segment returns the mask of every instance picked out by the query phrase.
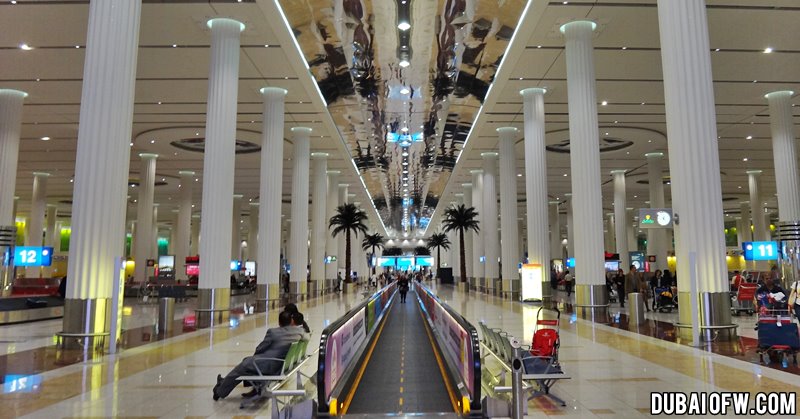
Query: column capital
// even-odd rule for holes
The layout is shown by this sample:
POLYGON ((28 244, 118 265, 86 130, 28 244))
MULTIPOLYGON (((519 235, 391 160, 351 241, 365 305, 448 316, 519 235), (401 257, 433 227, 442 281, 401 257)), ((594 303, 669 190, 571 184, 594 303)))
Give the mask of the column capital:
POLYGON ((618 169, 616 170, 611 170, 610 173, 612 175, 619 175, 617 174, 625 175, 627 171, 623 169, 618 169))
POLYGON ((748 170, 747 169, 746 174, 751 175, 760 175, 762 172, 762 170, 748 170))
POLYGON ((207 26, 213 30, 215 25, 224 24, 222 23, 233 24, 238 25, 240 29, 240 32, 245 30, 245 24, 236 20, 228 18, 214 18, 207 21, 207 26))
POLYGON ((793 96, 795 92, 790 90, 783 90, 779 91, 776 91, 770 92, 764 95, 765 98, 769 100, 770 99, 784 97, 789 97, 793 96))
POLYGON ((139 156, 140 157, 144 160, 149 159, 156 159, 160 156, 158 154, 148 153, 140 153, 139 156))
POLYGON ((264 87, 258 90, 264 99, 282 99, 289 93, 286 89, 275 87, 264 87))
POLYGON ((470 174, 472 174, 474 175, 483 173, 483 170, 481 169, 472 169, 474 170, 470 170, 470 174))
POLYGON ((193 171, 179 171, 178 174, 182 176, 194 176, 197 174, 193 171))
POLYGON ((483 160, 496 159, 499 155, 499 153, 495 152, 483 152, 482 154, 481 152, 481 157, 485 159, 483 160))
POLYGON ((36 177, 50 177, 51 175, 50 173, 44 172, 32 172, 33 176, 36 177))
POLYGON ((328 156, 329 158, 329 153, 321 152, 312 152, 310 155, 312 159, 319 160, 323 160, 327 159, 328 156))
POLYGON ((534 87, 532 88, 528 88, 520 90, 519 94, 525 98, 526 98, 537 95, 543 95, 547 93, 547 89, 542 87, 534 87))
POLYGON ((260 203, 258 202, 249 202, 249 205, 252 206, 260 206, 260 203))
POLYGON ((502 136, 503 134, 510 135, 516 134, 519 130, 517 128, 513 127, 501 127, 496 129, 496 132, 502 136))
POLYGON ((578 33, 578 31, 582 32, 587 30, 587 28, 589 32, 592 32, 596 29, 597 25, 595 22, 587 20, 577 20, 565 24, 560 27, 559 31, 567 37, 573 34, 578 33))
POLYGON ((339 170, 328 170, 327 169, 326 174, 331 175, 337 175, 341 173, 341 171, 339 170))
POLYGON ((26 92, 18 90, 12 89, 0 89, 0 96, 14 96, 18 97, 25 98, 29 96, 26 92))
POLYGON ((341 183, 337 186, 341 189, 347 188, 351 185, 348 183, 341 183))
POLYGON ((455 193, 454 196, 459 197, 463 197, 464 195, 464 193, 455 193))
POLYGON ((571 197, 572 195, 572 193, 568 193, 570 192, 566 193, 563 195, 566 197, 571 197))
POLYGON ((240 199, 244 197, 243 194, 234 194, 232 195, 233 199, 240 199))
POLYGON ((307 127, 293 127, 289 130, 293 133, 294 137, 309 137, 314 129, 307 127))
POLYGON ((659 159, 664 157, 664 153, 660 152, 653 152, 649 153, 646 153, 644 156, 649 159, 659 159))
POLYGON ((472 188, 473 184, 471 183, 463 183, 461 186, 464 188, 472 188))

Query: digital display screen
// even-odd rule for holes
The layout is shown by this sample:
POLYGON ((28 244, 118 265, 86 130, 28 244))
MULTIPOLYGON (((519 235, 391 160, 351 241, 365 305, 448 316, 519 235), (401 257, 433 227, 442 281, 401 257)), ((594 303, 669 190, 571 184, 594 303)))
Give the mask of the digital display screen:
POLYGON ((245 262, 245 275, 250 276, 255 276, 256 274, 256 262, 254 261, 249 261, 245 262))
POLYGON ((424 266, 428 267, 433 266, 433 257, 431 256, 418 256, 420 257, 416 257, 416 265, 419 266, 424 266))
POLYGON ((186 265, 186 272, 187 276, 199 276, 199 265, 186 265))
POLYGON ((778 243, 774 241, 765 241, 761 242, 744 242, 743 244, 744 256, 745 260, 759 261, 772 260, 778 259, 778 243))
POLYGON ((173 255, 162 255, 164 256, 159 256, 158 263, 160 269, 169 268, 174 268, 175 266, 175 256, 173 255))
POLYGON ((241 261, 237 260, 232 260, 230 264, 230 267, 231 271, 240 271, 241 269, 241 261))
POLYGON ((414 266, 414 258, 412 257, 398 257, 397 260, 397 267, 402 270, 409 269, 414 266))
POLYGON ((619 261, 606 261, 605 264, 605 271, 610 272, 614 272, 618 271, 619 267, 619 261))
POLYGON ((379 257, 378 260, 378 266, 383 267, 395 267, 395 258, 393 257, 379 257))
POLYGON ((53 247, 43 247, 25 246, 23 247, 18 247, 14 248, 14 266, 21 267, 51 266, 52 262, 53 247))
POLYGON ((5 394, 18 392, 31 392, 38 389, 42 382, 42 377, 39 375, 5 375, 3 385, 3 393, 5 394))
POLYGON ((575 258, 568 258, 566 261, 566 266, 569 268, 575 268, 575 258))

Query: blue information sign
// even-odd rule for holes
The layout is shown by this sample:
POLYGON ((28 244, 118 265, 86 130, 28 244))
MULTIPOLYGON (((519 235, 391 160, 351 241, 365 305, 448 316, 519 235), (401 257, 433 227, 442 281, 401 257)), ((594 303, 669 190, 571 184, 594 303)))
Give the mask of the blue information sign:
POLYGON ((21 267, 51 266, 52 262, 53 247, 43 247, 25 246, 23 247, 15 247, 14 250, 14 261, 13 259, 14 266, 21 267))
POLYGON ((774 241, 765 241, 761 242, 743 242, 744 256, 745 260, 763 261, 764 260, 774 260, 778 259, 778 243, 774 241))

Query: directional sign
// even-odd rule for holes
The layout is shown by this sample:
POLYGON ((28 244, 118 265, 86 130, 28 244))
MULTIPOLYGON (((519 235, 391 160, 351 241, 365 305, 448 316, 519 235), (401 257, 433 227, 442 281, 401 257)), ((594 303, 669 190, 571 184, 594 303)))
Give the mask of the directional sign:
POLYGON ((644 229, 655 228, 673 228, 673 214, 671 208, 641 208, 639 211, 639 220, 640 228, 644 229))
POLYGON ((52 263, 53 247, 41 247, 27 246, 25 247, 18 247, 14 248, 14 266, 22 267, 51 266, 52 263))
POLYGON ((745 260, 763 261, 766 260, 774 260, 778 259, 778 243, 774 241, 767 241, 763 242, 744 242, 743 244, 745 260))

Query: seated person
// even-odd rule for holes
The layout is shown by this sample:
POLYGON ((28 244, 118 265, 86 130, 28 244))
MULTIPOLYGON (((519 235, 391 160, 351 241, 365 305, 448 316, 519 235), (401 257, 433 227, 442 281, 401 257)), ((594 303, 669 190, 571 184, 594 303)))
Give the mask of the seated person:
POLYGON ((303 327, 303 328, 306 333, 310 333, 311 332, 310 328, 303 318, 297 307, 294 303, 289 303, 284 307, 284 311, 286 311, 294 315, 294 314, 298 313, 301 317, 300 316, 301 321, 298 325, 303 327))
POLYGON ((787 293, 782 287, 779 279, 769 279, 768 277, 763 285, 760 286, 755 293, 756 305, 768 309, 785 309, 787 305, 787 301, 786 299, 787 293), (777 300, 771 296, 779 293, 783 293, 783 297, 779 300, 777 300))
MULTIPOLYGON (((224 377, 218 375, 216 384, 213 390, 213 400, 227 397, 238 384, 237 377, 251 375, 258 375, 259 369, 263 375, 279 375, 283 362, 276 359, 284 359, 293 343, 308 338, 302 327, 297 324, 303 322, 302 314, 293 314, 287 311, 283 311, 278 316, 279 327, 268 329, 263 341, 258 346, 253 356, 244 358, 233 370, 224 377)), ((251 396, 258 392, 252 392, 251 396)))

